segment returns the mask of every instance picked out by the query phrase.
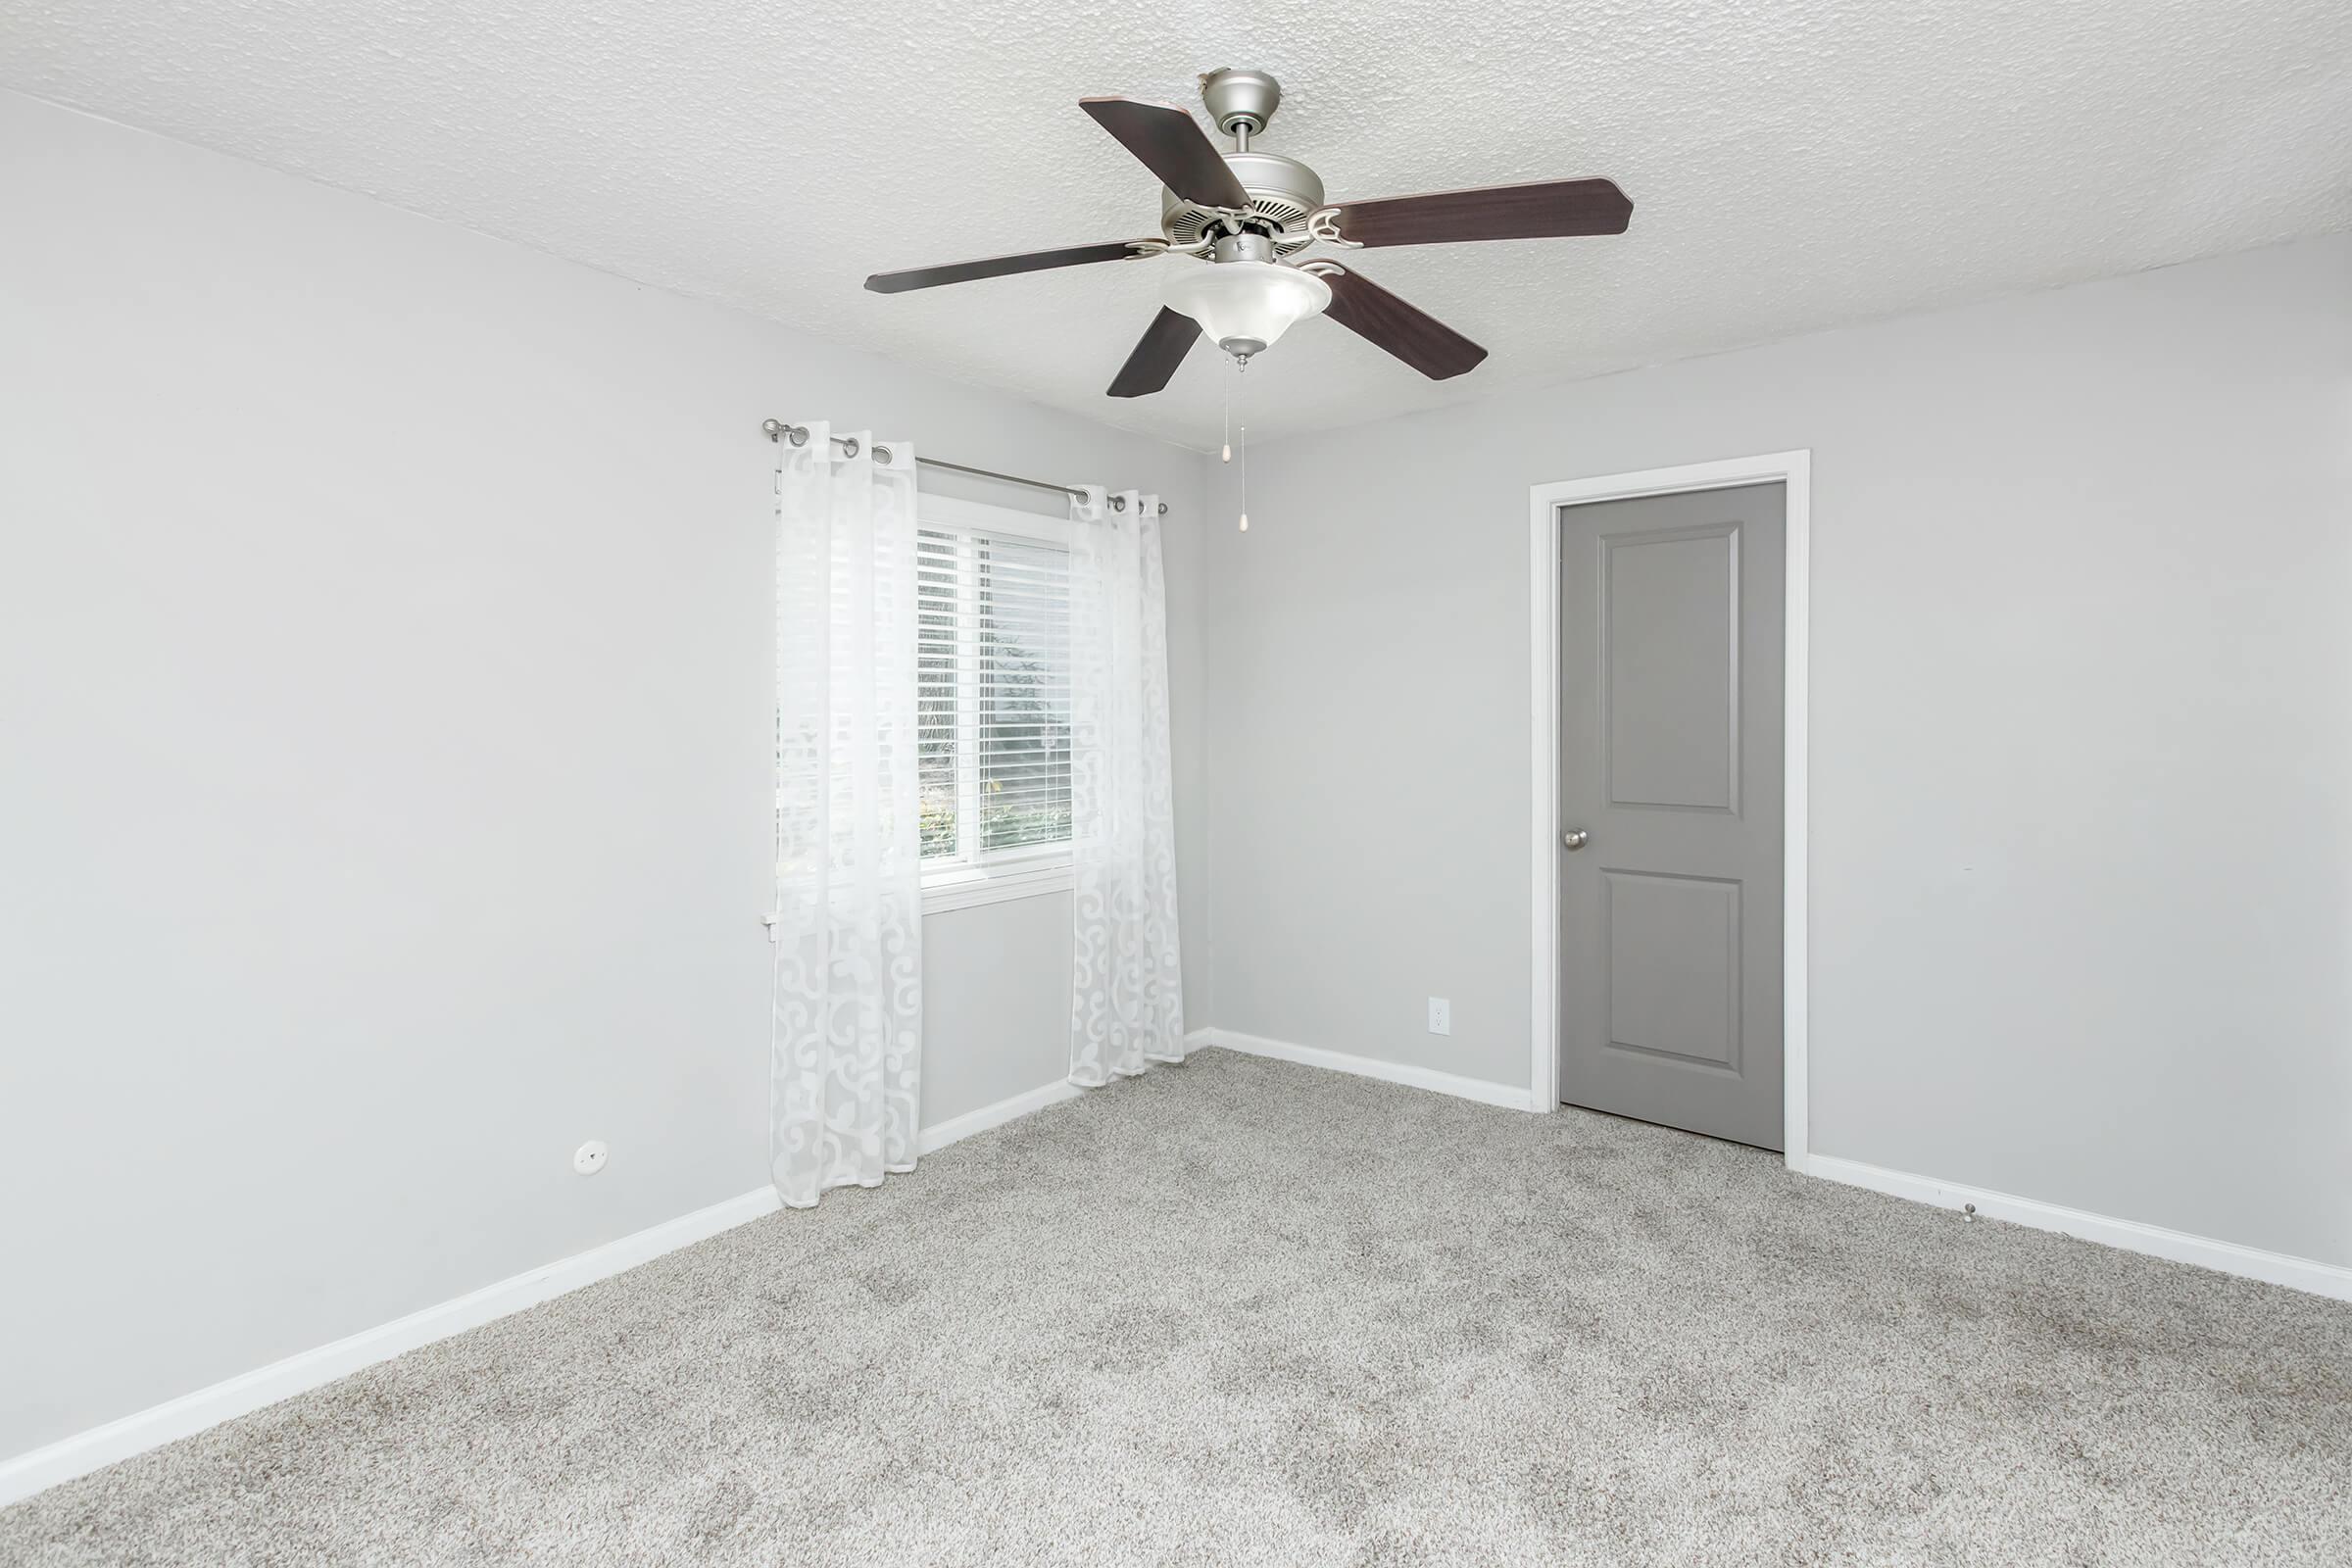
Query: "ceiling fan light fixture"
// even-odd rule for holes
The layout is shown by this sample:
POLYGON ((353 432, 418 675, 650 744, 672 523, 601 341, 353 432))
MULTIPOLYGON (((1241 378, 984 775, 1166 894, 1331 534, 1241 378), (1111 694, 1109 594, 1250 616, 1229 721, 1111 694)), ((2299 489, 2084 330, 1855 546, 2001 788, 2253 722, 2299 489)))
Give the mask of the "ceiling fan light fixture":
POLYGON ((1243 360, 1272 345, 1295 322, 1324 311, 1331 302, 1331 288, 1320 277, 1281 265, 1250 260, 1171 266, 1163 282, 1163 305, 1198 321, 1200 331, 1227 352, 1243 360))
POLYGON ((1283 99, 1280 83, 1264 71, 1226 69, 1200 77, 1200 94, 1215 125, 1237 141, 1233 151, 1220 150, 1188 110, 1116 94, 1082 97, 1079 108, 1154 177, 1161 188, 1159 232, 1149 237, 1017 253, 869 275, 864 287, 882 295, 1094 264, 1210 254, 1209 261, 1165 261, 1164 302, 1105 390, 1110 398, 1129 399, 1162 392, 1200 338, 1205 336, 1245 366, 1298 320, 1318 313, 1434 381, 1465 374, 1487 359, 1487 350, 1352 270, 1323 257, 1307 264, 1312 273, 1277 264, 1320 241, 1357 250, 1381 247, 1622 234, 1629 226, 1634 205, 1612 180, 1599 177, 1544 180, 1331 203, 1317 172, 1298 160, 1255 147, 1283 99))

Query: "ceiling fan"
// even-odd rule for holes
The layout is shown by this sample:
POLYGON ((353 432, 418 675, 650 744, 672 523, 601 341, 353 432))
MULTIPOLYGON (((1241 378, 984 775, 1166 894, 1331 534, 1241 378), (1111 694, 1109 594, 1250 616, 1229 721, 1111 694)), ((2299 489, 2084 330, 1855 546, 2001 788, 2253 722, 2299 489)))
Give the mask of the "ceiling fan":
POLYGON ((1601 177, 1537 182, 1330 204, 1316 172, 1295 159, 1252 149, 1282 100, 1280 84, 1265 72, 1226 69, 1200 77, 1200 93, 1213 122, 1237 144, 1221 153, 1188 112, 1174 107, 1116 96, 1081 98, 1080 106, 1164 183, 1159 236, 1025 253, 870 275, 864 287, 885 294, 1063 267, 1171 255, 1194 258, 1165 276, 1161 309, 1106 391, 1112 397, 1135 397, 1162 390, 1200 335, 1246 364, 1298 320, 1320 312, 1435 380, 1465 373, 1487 358, 1487 350, 1366 278, 1327 258, 1290 259, 1318 241, 1345 249, 1466 241, 1618 234, 1629 225, 1633 204, 1612 181, 1601 177))

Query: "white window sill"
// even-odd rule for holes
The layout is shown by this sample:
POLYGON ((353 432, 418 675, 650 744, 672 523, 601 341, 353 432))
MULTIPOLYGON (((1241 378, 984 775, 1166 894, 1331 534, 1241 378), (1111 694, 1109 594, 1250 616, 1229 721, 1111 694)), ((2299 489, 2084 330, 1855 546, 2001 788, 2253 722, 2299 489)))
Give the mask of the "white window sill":
POLYGON ((923 890, 923 912, 930 914, 1070 891, 1074 884, 1073 867, 1067 859, 1042 864, 1035 863, 993 870, 957 870, 935 873, 925 879, 923 890))

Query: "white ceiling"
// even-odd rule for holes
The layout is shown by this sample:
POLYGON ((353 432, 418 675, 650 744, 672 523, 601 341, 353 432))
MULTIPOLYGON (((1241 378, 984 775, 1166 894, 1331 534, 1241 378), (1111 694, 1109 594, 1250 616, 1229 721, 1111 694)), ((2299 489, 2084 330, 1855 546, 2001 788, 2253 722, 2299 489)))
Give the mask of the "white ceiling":
POLYGON ((1627 236, 1364 252, 1361 270, 1492 348, 1487 366, 1454 382, 1430 384, 1331 322, 1305 322, 1249 371, 1254 437, 1358 421, 1526 382, 1588 375, 2007 291, 2044 287, 2352 225, 2352 7, 2339 0, 1432 0, 966 1, 700 0, 594 7, 570 0, 179 0, 168 7, 88 0, 0 0, 0 82, 1126 427, 1211 446, 1231 369, 1199 348, 1166 393, 1129 404, 1101 394, 1156 307, 1159 262, 1126 262, 884 298, 860 289, 866 271, 1156 231, 1152 179, 1074 106, 1083 93, 1123 93, 1197 107, 1195 74, 1225 64, 1273 70, 1289 95, 1264 146, 1313 164, 1336 199, 1580 174, 1613 176, 1637 205, 1627 236))

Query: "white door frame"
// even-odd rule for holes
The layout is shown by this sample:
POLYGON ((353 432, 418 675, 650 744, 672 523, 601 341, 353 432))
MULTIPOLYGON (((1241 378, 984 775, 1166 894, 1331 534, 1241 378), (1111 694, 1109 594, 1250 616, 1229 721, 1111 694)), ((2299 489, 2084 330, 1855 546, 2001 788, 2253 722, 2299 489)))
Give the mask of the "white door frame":
POLYGON ((1791 1170, 1805 1171, 1809 1120, 1807 941, 1807 741, 1809 717, 1809 523, 1810 449, 1561 481, 1530 487, 1532 636, 1533 928, 1531 1102, 1537 1112, 1549 1112, 1559 1102, 1559 796, 1561 509, 1571 505, 1781 482, 1786 492, 1785 615, 1784 1050, 1784 1131, 1786 1163, 1791 1170))

